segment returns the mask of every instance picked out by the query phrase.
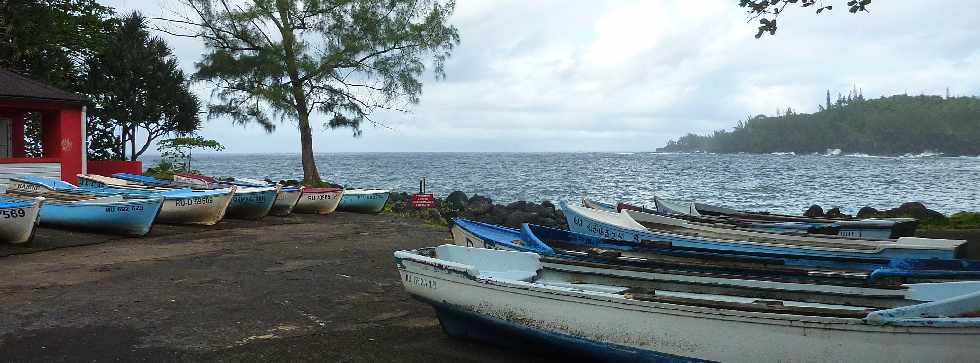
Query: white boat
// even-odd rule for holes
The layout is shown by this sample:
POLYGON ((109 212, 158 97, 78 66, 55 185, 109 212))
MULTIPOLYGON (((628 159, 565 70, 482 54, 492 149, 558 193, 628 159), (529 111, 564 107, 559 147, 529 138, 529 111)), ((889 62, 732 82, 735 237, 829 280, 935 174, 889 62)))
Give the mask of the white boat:
POLYGON ((276 196, 276 199, 269 213, 270 215, 281 216, 285 216, 291 214, 299 201, 303 193, 302 187, 293 187, 287 186, 280 189, 276 196))
POLYGON ((909 301, 905 306, 883 309, 844 304, 823 304, 784 300, 758 299, 729 294, 637 287, 634 279, 609 277, 602 283, 590 283, 590 273, 556 273, 542 267, 538 254, 443 245, 435 248, 394 252, 403 287, 414 297, 434 306, 444 331, 449 335, 505 342, 514 339, 558 345, 568 351, 579 352, 610 361, 839 362, 956 362, 973 361, 980 356, 980 332, 980 292, 928 301, 909 301))
POLYGON ((39 212, 45 200, 43 197, 29 197, 25 198, 2 196, 0 199, 0 243, 7 243, 18 244, 27 243, 31 241, 39 221, 39 212))
POLYGON ((346 191, 343 189, 335 188, 303 187, 298 200, 291 212, 298 213, 327 214, 332 213, 336 210, 346 191))

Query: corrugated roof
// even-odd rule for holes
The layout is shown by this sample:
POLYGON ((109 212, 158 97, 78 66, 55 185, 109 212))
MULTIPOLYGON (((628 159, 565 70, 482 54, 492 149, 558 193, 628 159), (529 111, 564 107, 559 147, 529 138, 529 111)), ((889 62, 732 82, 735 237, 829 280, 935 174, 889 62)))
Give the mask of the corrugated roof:
POLYGON ((0 99, 28 99, 39 101, 86 102, 86 97, 72 92, 65 91, 26 77, 8 70, 0 69, 0 99))

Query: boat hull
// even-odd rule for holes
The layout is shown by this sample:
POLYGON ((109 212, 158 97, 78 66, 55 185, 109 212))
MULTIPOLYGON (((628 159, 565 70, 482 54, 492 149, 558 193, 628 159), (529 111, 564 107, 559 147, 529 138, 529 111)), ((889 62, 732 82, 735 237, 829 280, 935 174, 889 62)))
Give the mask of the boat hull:
POLYGON ((302 190, 298 188, 283 188, 277 193, 275 201, 269 213, 270 214, 276 216, 285 216, 292 213, 302 194, 302 190))
POLYGON ((170 224, 186 224, 213 225, 222 220, 232 199, 235 191, 231 189, 227 192, 219 194, 203 193, 199 196, 191 195, 167 195, 164 200, 163 205, 157 220, 159 223, 170 224))
POLYGON ((42 225, 94 231, 105 233, 134 236, 142 236, 149 233, 156 218, 161 209, 162 203, 161 198, 148 198, 146 199, 132 199, 108 203, 79 202, 48 201, 41 207, 40 220, 42 225))
POLYGON ((367 191, 363 192, 355 191, 349 191, 344 194, 339 206, 339 210, 350 212, 375 214, 379 213, 383 210, 389 196, 389 191, 385 190, 367 191))
POLYGON ((278 187, 257 188, 250 188, 244 187, 236 190, 231 202, 228 207, 225 216, 228 218, 257 220, 262 218, 269 214, 276 200, 278 191, 278 187))
POLYGON ((295 213, 320 214, 325 214, 334 213, 341 201, 345 190, 332 188, 304 188, 297 202, 292 211, 295 213))
POLYGON ((32 240, 39 221, 40 210, 43 204, 43 199, 32 199, 31 204, 24 206, 15 206, 0 208, 0 243, 6 242, 7 243, 17 244, 28 243, 32 240))
POLYGON ((562 207, 570 231, 582 234, 622 241, 654 241, 671 242, 674 246, 685 247, 702 248, 723 251, 731 251, 743 253, 765 253, 807 255, 825 257, 864 258, 934 258, 951 259, 956 258, 957 251, 953 249, 919 249, 897 248, 863 249, 865 250, 811 246, 803 244, 790 244, 793 238, 787 238, 787 244, 756 243, 734 240, 720 240, 649 230, 632 219, 628 221, 630 225, 626 226, 599 219, 595 215, 600 214, 613 215, 612 213, 597 211, 590 215, 586 215, 587 209, 564 205, 562 207))
POLYGON ((453 267, 436 260, 417 260, 396 252, 396 261, 405 291, 422 301, 433 302, 450 334, 478 324, 487 324, 519 335, 546 339, 581 351, 598 350, 599 357, 619 351, 626 356, 610 358, 622 361, 695 361, 762 362, 788 361, 811 362, 845 361, 864 362, 926 361, 939 362, 971 361, 980 353, 980 345, 975 344, 980 330, 975 327, 944 327, 876 325, 854 318, 813 317, 750 311, 736 311, 707 307, 628 299, 620 295, 588 293, 581 290, 546 288, 536 283, 476 277, 463 267, 453 267))

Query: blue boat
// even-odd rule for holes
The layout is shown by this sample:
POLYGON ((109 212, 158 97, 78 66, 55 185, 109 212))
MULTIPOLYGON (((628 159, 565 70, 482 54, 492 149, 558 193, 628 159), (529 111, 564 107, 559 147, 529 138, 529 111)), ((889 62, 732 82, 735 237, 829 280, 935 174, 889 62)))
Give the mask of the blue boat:
MULTIPOLYGON (((279 191, 278 186, 248 186, 215 181, 202 189, 225 189, 236 186, 235 194, 225 213, 225 218, 246 219, 254 220, 260 219, 269 214, 276 200, 276 196, 279 191)), ((121 173, 114 173, 113 177, 150 186, 165 188, 185 188, 203 185, 195 183, 184 183, 160 179, 150 176, 121 173)))
POLYGON ((41 225, 133 236, 142 236, 148 233, 161 209, 163 202, 163 197, 124 197, 120 195, 93 194, 70 191, 60 191, 42 188, 19 188, 18 185, 34 185, 18 178, 11 178, 13 183, 7 192, 23 196, 38 196, 46 198, 41 207, 39 217, 41 225))
POLYGON ((370 190, 364 189, 345 189, 337 210, 352 212, 363 213, 380 213, 383 209, 390 193, 388 190, 380 190, 374 189, 370 190))
POLYGON ((695 248, 676 247, 669 244, 610 240, 574 232, 527 224, 515 229, 457 218, 453 222, 452 230, 455 244, 462 246, 532 252, 546 257, 583 262, 612 269, 634 270, 647 269, 675 274, 681 271, 716 274, 728 278, 764 279, 773 281, 817 283, 834 285, 875 284, 893 285, 895 280, 927 280, 936 279, 963 280, 980 278, 980 261, 954 259, 824 259, 803 255, 758 255, 720 252, 695 248))
POLYGON ((951 259, 960 257, 966 241, 904 237, 894 240, 866 240, 829 236, 823 237, 799 236, 761 233, 727 232, 715 230, 691 231, 685 228, 670 230, 651 229, 633 219, 626 209, 619 214, 561 203, 561 207, 571 231, 609 239, 638 242, 643 241, 656 241, 670 243, 674 246, 697 248, 722 252, 733 252, 763 254, 787 254, 825 257, 911 259, 932 258, 951 259))
POLYGON ((13 185, 24 190, 39 190, 68 191, 102 195, 106 196, 119 195, 130 198, 163 198, 163 205, 155 222, 169 224, 190 224, 213 225, 222 219, 234 193, 235 188, 214 190, 194 190, 187 188, 182 189, 125 187, 116 187, 102 181, 110 178, 91 175, 77 175, 81 186, 77 186, 52 178, 29 176, 17 177, 13 185))

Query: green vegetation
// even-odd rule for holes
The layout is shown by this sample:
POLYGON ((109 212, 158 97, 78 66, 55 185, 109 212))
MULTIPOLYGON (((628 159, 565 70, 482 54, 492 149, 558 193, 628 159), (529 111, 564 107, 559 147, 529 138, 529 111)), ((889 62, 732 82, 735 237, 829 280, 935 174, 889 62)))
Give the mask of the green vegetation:
MULTIPOLYGON (((0 1, 0 66, 62 89, 86 95, 89 99, 87 127, 90 159, 127 159, 126 146, 130 149, 128 157, 134 161, 159 137, 192 132, 200 126, 199 101, 188 89, 187 77, 181 72, 167 44, 161 39, 150 35, 144 18, 135 13, 122 18, 117 17, 113 9, 94 0, 36 0, 0 1)), ((25 117, 25 136, 26 154, 33 157, 40 156, 40 118, 38 113, 32 112, 25 117)))
MULTIPOLYGON (((828 2, 813 0, 738 0, 738 6, 746 10, 749 21, 759 19, 759 24, 758 31, 754 38, 761 38, 764 34, 774 35, 777 30, 777 17, 786 11, 787 6, 798 6, 802 8, 813 8, 816 14, 832 10, 833 8, 832 2, 828 2)), ((848 0, 845 4, 849 12, 853 14, 860 12, 869 12, 868 8, 872 0, 848 0)))
POLYGON ((823 153, 830 149, 839 149, 847 153, 863 153, 877 155, 898 155, 910 153, 937 152, 949 155, 980 155, 980 100, 975 97, 908 96, 900 95, 867 100, 857 91, 846 97, 840 97, 832 103, 828 92, 826 104, 819 107, 819 111, 813 114, 797 113, 790 109, 775 117, 760 115, 739 122, 732 131, 720 130, 710 135, 689 134, 669 143, 658 151, 674 152, 755 153, 789 152, 802 153, 823 153))
POLYGON ((215 140, 205 139, 199 136, 192 137, 180 137, 161 140, 157 143, 157 148, 161 153, 161 159, 157 165, 149 168, 144 174, 156 177, 162 179, 172 180, 175 173, 183 172, 200 173, 191 167, 192 157, 192 151, 196 149, 216 151, 223 151, 225 147, 215 140))
POLYGON ((938 219, 920 222, 920 227, 926 229, 955 229, 959 230, 968 229, 980 229, 980 213, 976 212, 958 212, 945 219, 938 219))
POLYGON ((363 121, 378 123, 371 116, 378 110, 400 110, 405 104, 418 104, 422 91, 422 78, 427 57, 432 60, 432 70, 436 76, 443 76, 444 63, 459 40, 458 31, 448 22, 456 4, 451 0, 370 0, 358 1, 336 0, 243 0, 230 7, 225 1, 207 0, 181 0, 193 14, 189 17, 172 20, 177 24, 198 26, 194 36, 204 39, 206 50, 195 75, 196 79, 214 82, 217 102, 209 106, 209 117, 228 116, 237 123, 255 122, 270 132, 276 127, 275 119, 294 123, 298 129, 305 185, 316 185, 321 180, 313 155, 312 131, 317 113, 326 116, 321 126, 329 128, 352 128, 356 137, 363 121))

